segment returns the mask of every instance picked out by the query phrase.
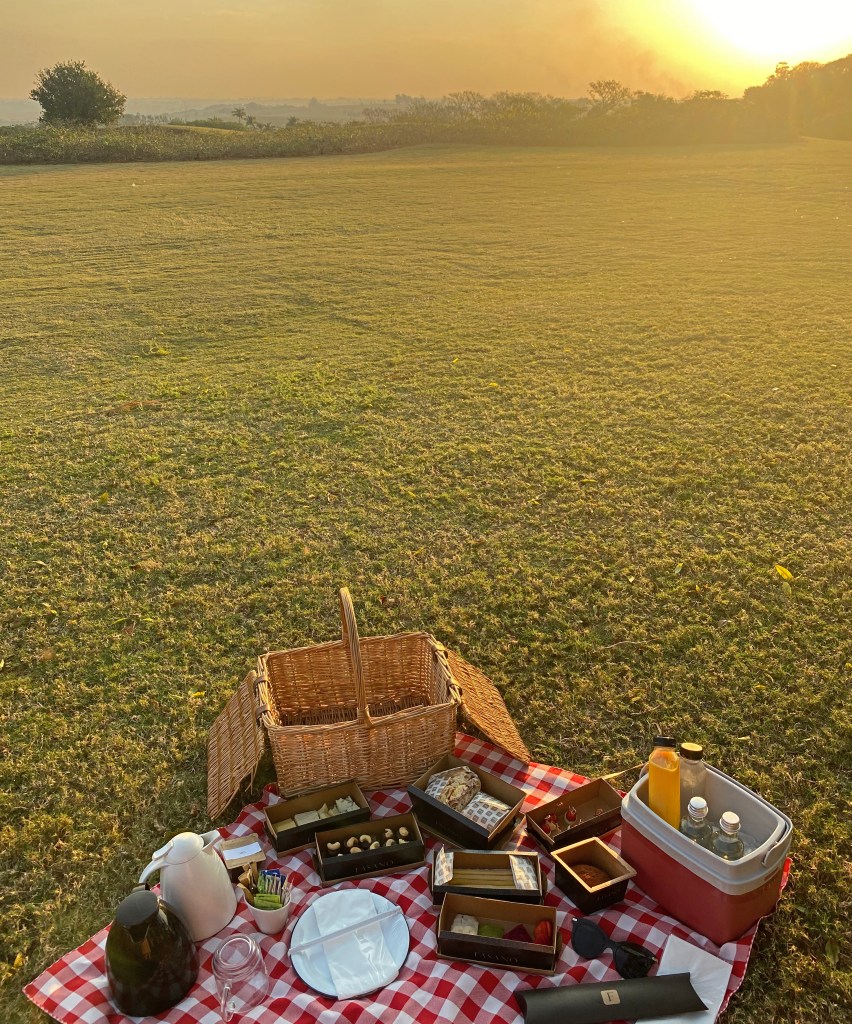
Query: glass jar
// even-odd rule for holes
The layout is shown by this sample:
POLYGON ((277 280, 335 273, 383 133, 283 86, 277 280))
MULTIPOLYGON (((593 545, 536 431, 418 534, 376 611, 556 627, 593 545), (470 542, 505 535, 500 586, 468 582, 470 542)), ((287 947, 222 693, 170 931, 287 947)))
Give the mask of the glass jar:
POLYGON ((223 941, 214 954, 212 966, 223 1021, 228 1022, 234 1017, 262 1004, 268 992, 269 979, 260 948, 254 939, 246 935, 235 935, 223 941))
POLYGON ((680 830, 682 834, 706 849, 711 849, 714 836, 712 824, 707 820, 708 808, 706 801, 703 797, 693 797, 689 803, 686 815, 681 823, 680 830))
POLYGON ((721 815, 719 830, 714 837, 712 851, 725 860, 733 861, 741 859, 744 854, 744 844, 739 835, 740 827, 740 820, 737 814, 727 810, 721 815))

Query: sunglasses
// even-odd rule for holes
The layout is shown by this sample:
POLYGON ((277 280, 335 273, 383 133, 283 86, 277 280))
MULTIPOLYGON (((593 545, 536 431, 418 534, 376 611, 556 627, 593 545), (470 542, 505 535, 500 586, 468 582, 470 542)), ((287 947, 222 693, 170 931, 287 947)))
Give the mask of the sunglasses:
POLYGON ((586 959, 598 958, 608 949, 612 950, 615 969, 622 977, 630 979, 645 977, 657 961, 656 957, 648 950, 634 943, 613 941, 601 927, 594 922, 587 919, 572 919, 572 946, 577 954, 586 959))

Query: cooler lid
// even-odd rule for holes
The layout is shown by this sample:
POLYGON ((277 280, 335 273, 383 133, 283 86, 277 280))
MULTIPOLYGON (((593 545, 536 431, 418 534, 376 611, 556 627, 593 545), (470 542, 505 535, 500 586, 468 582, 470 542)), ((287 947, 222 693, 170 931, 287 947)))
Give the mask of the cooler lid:
POLYGON ((505 750, 514 757, 526 764, 530 762, 530 754, 509 714, 502 697, 493 682, 481 672, 458 655, 438 644, 439 649, 445 652, 453 679, 458 691, 463 715, 486 739, 505 750))
POLYGON ((254 776, 265 749, 265 732, 260 719, 260 703, 256 688, 257 674, 250 670, 212 726, 208 740, 208 792, 207 809, 211 819, 218 817, 237 793, 244 780, 254 776))

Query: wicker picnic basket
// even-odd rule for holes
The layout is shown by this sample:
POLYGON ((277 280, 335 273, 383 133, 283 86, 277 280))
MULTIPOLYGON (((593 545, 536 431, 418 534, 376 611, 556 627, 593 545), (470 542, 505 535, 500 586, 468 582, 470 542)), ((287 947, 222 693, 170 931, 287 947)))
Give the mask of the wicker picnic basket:
POLYGON ((350 594, 345 587, 339 593, 343 640, 261 655, 257 669, 246 676, 211 729, 208 744, 208 811, 214 819, 222 812, 247 777, 254 775, 269 738, 280 794, 287 796, 355 779, 364 789, 400 787, 414 780, 454 747, 458 708, 474 727, 525 763, 530 757, 493 683, 427 633, 416 632, 360 639, 350 594))

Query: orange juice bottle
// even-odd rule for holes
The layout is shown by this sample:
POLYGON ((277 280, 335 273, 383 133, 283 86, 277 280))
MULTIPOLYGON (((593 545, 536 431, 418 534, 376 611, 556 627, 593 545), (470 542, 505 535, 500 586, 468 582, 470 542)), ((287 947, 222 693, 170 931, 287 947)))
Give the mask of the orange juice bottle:
POLYGON ((680 823, 680 767, 675 738, 659 736, 654 738, 654 746, 648 762, 648 801, 650 808, 674 828, 678 830, 680 823))

